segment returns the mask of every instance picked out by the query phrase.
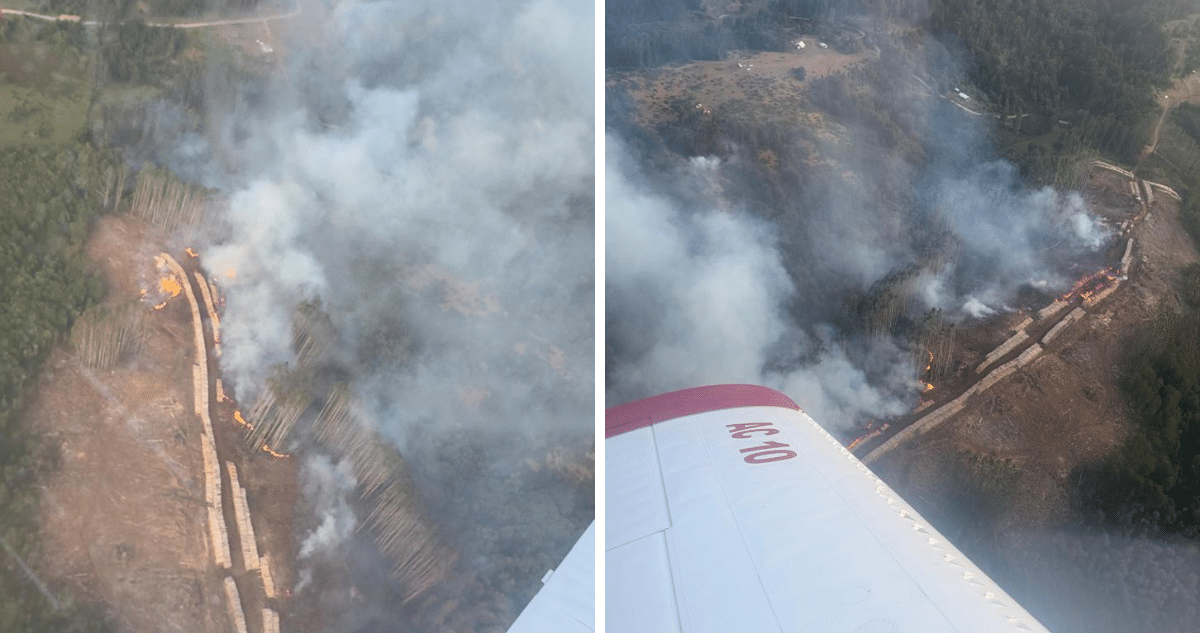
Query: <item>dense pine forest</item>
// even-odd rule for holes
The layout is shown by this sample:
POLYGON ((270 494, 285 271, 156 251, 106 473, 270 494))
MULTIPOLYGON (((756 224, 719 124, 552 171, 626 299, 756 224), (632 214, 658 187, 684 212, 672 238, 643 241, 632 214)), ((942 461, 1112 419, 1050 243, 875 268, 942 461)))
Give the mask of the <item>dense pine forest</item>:
POLYGON ((1179 289, 1187 304, 1182 314, 1164 311, 1146 336, 1133 347, 1142 350, 1131 359, 1125 387, 1127 401, 1135 427, 1121 450, 1100 463, 1081 468, 1076 474, 1082 503, 1091 520, 1108 526, 1141 534, 1177 534, 1193 538, 1200 537, 1200 264, 1192 264, 1182 271, 1179 289))
POLYGON ((85 255, 84 246, 95 221, 106 209, 104 197, 123 158, 135 156, 145 127, 145 102, 123 103, 120 96, 130 90, 172 90, 181 73, 175 72, 182 42, 178 32, 133 23, 101 32, 87 31, 81 24, 6 17, 0 25, 0 190, 0 631, 99 632, 113 630, 104 611, 93 605, 73 603, 53 578, 39 578, 41 552, 38 531, 40 481, 54 470, 59 458, 53 442, 40 436, 23 420, 23 408, 51 351, 64 342, 77 316, 106 297, 105 287, 85 255), (141 135, 122 132, 137 118, 141 135))
POLYGON ((85 145, 76 147, 54 146, 0 147, 0 164, 6 166, 0 188, 0 541, 0 571, 0 631, 107 631, 103 618, 73 604, 55 609, 26 576, 15 557, 21 557, 27 565, 36 566, 38 505, 37 480, 55 466, 56 454, 21 420, 22 403, 53 346, 61 342, 77 315, 104 296, 103 284, 90 270, 82 250, 90 225, 103 206, 94 193, 95 180, 110 161, 85 145))

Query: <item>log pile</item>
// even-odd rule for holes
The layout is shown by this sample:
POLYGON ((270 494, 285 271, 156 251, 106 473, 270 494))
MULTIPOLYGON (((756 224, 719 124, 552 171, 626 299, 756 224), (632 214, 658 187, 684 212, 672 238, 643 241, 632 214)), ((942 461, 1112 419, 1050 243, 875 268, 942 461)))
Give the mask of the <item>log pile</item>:
POLYGON ((208 278, 207 281, 210 293, 215 307, 220 308, 224 307, 223 301, 216 283, 212 278, 208 278))
POLYGON ((191 311, 193 323, 193 341, 195 352, 195 363, 203 364, 205 397, 203 401, 207 402, 207 366, 205 362, 207 356, 198 302, 191 288, 191 284, 187 283, 188 277, 183 269, 173 257, 166 253, 162 253, 154 258, 159 269, 168 268, 180 281, 191 311))
POLYGON ((965 408, 967 400, 972 396, 985 391, 1004 378, 1033 361, 1044 348, 1035 343, 1016 358, 995 369, 977 383, 969 388, 964 393, 913 423, 873 450, 862 459, 863 463, 869 463, 895 448, 905 441, 931 430, 965 408))
POLYGON ((1068 302, 1061 299, 1057 299, 1038 312, 1038 320, 1040 321, 1050 317, 1056 314, 1068 305, 1068 302))
POLYGON ((199 272, 195 272, 194 275, 201 292, 209 318, 213 335, 214 347, 213 349, 215 357, 220 358, 221 354, 220 345, 220 319, 215 307, 213 298, 206 280, 199 272))
MULTIPOLYGON (((1049 344, 1056 336, 1070 324, 1083 317, 1085 313, 1082 307, 1077 307, 1050 330, 1044 336, 1042 340, 1043 345, 1049 344)), ((1116 289, 1114 284, 1112 289, 1116 289)))
POLYGON ((220 471, 215 448, 216 443, 209 412, 207 357, 198 303, 189 283, 186 283, 187 275, 175 259, 167 253, 161 253, 155 258, 159 268, 167 267, 183 282, 182 286, 192 314, 194 354, 193 376, 194 409, 202 424, 202 450, 204 454, 209 530, 215 564, 219 567, 231 567, 227 529, 223 510, 220 471))
POLYGON ((985 368, 1013 350, 1028 339, 1028 335, 1022 328, 1010 338, 987 354, 984 360, 976 369, 976 373, 982 373, 985 368))
POLYGON ((1084 306, 1091 308, 1098 304, 1116 291, 1120 285, 1120 280, 1115 281, 1109 286, 1084 300, 1084 306))
POLYGON ((1094 167, 1101 167, 1115 172, 1132 179, 1136 178, 1134 174, 1129 171, 1108 163, 1097 160, 1093 164, 1094 167))
POLYGON ((1040 345, 1034 344, 1015 359, 999 367, 969 389, 960 397, 964 399, 972 395, 985 391, 998 382, 1033 360, 1043 349, 1040 345))
POLYGON ((260 558, 260 574, 264 590, 264 593, 267 598, 272 598, 276 597, 276 591, 268 554, 263 553, 260 558))
MULTIPOLYGON (((206 408, 206 403, 199 398, 198 394, 205 390, 204 387, 205 373, 202 368, 198 363, 193 363, 192 370, 193 393, 197 395, 193 399, 193 412, 197 417, 201 419, 203 425, 204 411, 206 408)), ((208 435, 206 428, 205 435, 208 435)))
POLYGON ((1139 182, 1144 192, 1145 205, 1148 207, 1152 206, 1156 203, 1153 190, 1148 181, 1140 180, 1139 182))
POLYGON ((76 321, 71 332, 71 346, 84 365, 92 369, 101 370, 112 369, 123 357, 140 351, 147 325, 145 311, 135 304, 130 304, 113 310, 94 308, 83 313, 76 321))
POLYGON ((1148 185, 1158 190, 1162 193, 1171 197, 1178 201, 1181 201, 1181 196, 1172 188, 1163 184, 1147 181, 1148 185))
POLYGON ((263 629, 264 633, 280 633, 279 615, 274 610, 264 607, 262 611, 263 629))
POLYGON ((238 590, 233 578, 227 576, 224 580, 224 585, 229 615, 236 633, 247 633, 247 625, 238 590))
POLYGON ((236 465, 231 462, 226 461, 226 468, 230 479, 235 519, 238 528, 244 566, 246 570, 260 569, 260 559, 245 490, 240 484, 236 465))
POLYGON ((222 505, 221 482, 215 447, 211 438, 207 435, 201 435, 201 443, 204 463, 207 518, 210 538, 213 548, 214 562, 218 568, 228 568, 232 566, 227 529, 222 505))

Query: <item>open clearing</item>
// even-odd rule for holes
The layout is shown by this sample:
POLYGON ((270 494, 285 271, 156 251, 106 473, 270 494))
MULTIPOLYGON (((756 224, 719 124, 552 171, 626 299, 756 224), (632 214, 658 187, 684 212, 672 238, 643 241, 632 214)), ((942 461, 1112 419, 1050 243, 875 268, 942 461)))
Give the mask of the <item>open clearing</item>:
MULTIPOLYGON (((61 448, 61 465, 43 490, 41 519, 47 574, 66 582, 74 592, 107 604, 121 631, 225 632, 229 622, 223 597, 222 578, 212 566, 206 535, 203 474, 200 446, 201 426, 193 412, 191 387, 192 333, 189 308, 181 295, 150 316, 142 349, 107 371, 90 370, 66 350, 56 350, 40 380, 27 413, 28 422, 61 448)), ((295 461, 249 453, 229 415, 232 403, 217 408, 214 422, 220 459, 235 462, 243 476, 261 551, 271 553, 275 583, 284 589, 295 583, 293 530, 297 499, 295 461)), ((127 216, 107 216, 98 223, 88 244, 88 255, 102 271, 110 292, 107 303, 115 305, 138 300, 142 288, 156 289, 160 277, 153 260, 166 236, 127 216)), ((246 605, 261 608, 265 599, 234 569, 246 605)), ((251 631, 261 631, 258 617, 249 617, 251 631)), ((232 495, 226 494, 227 515, 232 516, 232 495)), ((287 603, 274 602, 287 620, 287 603)), ((288 630, 308 630, 298 622, 288 630)))
POLYGON ((805 38, 807 49, 803 52, 734 52, 725 60, 692 62, 683 65, 608 74, 607 84, 611 86, 618 85, 627 88, 638 105, 639 118, 644 125, 653 126, 675 118, 671 108, 678 99, 687 99, 687 107, 714 109, 729 107, 747 107, 756 112, 781 110, 789 112, 794 117, 809 109, 804 105, 803 92, 807 83, 813 79, 844 70, 877 57, 877 53, 869 51, 848 55, 830 49, 820 49, 813 38, 805 38), (805 69, 806 79, 802 82, 792 78, 791 71, 799 66, 805 69))

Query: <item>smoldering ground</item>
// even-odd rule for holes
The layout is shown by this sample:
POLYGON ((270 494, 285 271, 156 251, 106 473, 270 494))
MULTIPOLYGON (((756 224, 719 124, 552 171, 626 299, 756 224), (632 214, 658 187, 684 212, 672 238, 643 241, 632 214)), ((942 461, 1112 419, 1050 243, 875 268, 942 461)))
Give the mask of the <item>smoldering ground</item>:
MULTIPOLYGON (((349 383, 361 422, 399 447, 426 510, 459 558, 454 584, 469 576, 479 604, 464 603, 455 611, 499 627, 528 599, 545 569, 556 565, 591 519, 589 452, 593 423, 593 6, 576 0, 503 0, 499 2, 302 2, 292 22, 271 27, 282 55, 268 85, 241 86, 252 98, 231 99, 206 117, 212 128, 166 152, 170 166, 218 188, 225 202, 206 243, 198 246, 225 298, 222 369, 248 407, 278 365, 296 366, 291 324, 298 304, 318 299, 335 332, 315 379, 349 383), (556 455, 571 468, 548 467, 556 455)), ((389 620, 391 593, 365 585, 381 580, 375 560, 344 553, 371 547, 348 540, 358 523, 338 455, 328 455, 304 469, 315 517, 303 539, 301 565, 351 561, 341 580, 380 604, 340 603, 348 610, 335 617, 338 630, 356 630, 368 621, 374 630, 448 630, 453 627, 408 605, 408 621, 389 620)), ((301 423, 291 442, 303 454, 305 441, 301 423)))

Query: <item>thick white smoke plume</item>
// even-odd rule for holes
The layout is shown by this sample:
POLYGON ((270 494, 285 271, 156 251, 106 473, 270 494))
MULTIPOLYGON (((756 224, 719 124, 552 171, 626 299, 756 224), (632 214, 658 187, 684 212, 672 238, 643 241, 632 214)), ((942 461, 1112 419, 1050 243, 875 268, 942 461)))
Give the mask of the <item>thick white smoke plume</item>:
MULTIPOLYGON (((593 428, 594 288, 594 6, 580 0, 417 1, 303 1, 299 17, 274 27, 281 66, 269 88, 249 89, 230 112, 215 114, 206 151, 189 142, 172 160, 177 171, 199 175, 224 192, 227 205, 200 256, 225 298, 222 367, 244 407, 250 407, 276 364, 296 365, 292 344, 292 320, 299 302, 318 299, 337 333, 322 370, 330 381, 349 382, 366 423, 397 444, 420 482, 457 476, 428 455, 448 437, 470 437, 487 448, 482 468, 543 456, 550 437, 587 443, 593 428), (494 435, 521 439, 490 443, 494 435)), ((314 483, 310 491, 319 516, 301 551, 304 556, 346 535, 346 508, 314 483)), ((305 477, 325 481, 337 471, 312 461, 305 477)), ((482 504, 466 516, 483 527, 494 518, 482 504)), ((496 556, 477 540, 465 537, 481 560, 496 556)), ((492 493, 488 502, 501 507, 507 499, 492 493)), ((470 526, 455 525, 456 535, 470 534, 470 526)))
MULTIPOLYGON (((231 237, 207 249, 204 263, 217 272, 235 271, 228 280, 226 369, 244 392, 256 392, 271 365, 290 360, 290 317, 298 300, 320 296, 349 345, 363 344, 384 329, 404 330, 422 350, 415 370, 405 367, 406 388, 396 389, 396 376, 383 377, 380 408, 402 398, 408 422, 452 413, 463 385, 510 402, 515 397, 538 414, 530 384, 514 384, 501 367, 518 365, 551 381, 561 374, 586 384, 591 365, 586 335, 590 315, 577 292, 590 284, 591 266, 592 91, 588 80, 591 36, 590 9, 548 1, 481 4, 337 3, 328 14, 321 47, 301 48, 294 57, 316 56, 342 73, 325 78, 292 75, 304 90, 320 92, 319 99, 301 93, 293 107, 280 106, 269 119, 253 121, 251 136, 238 148, 252 159, 225 216, 231 237), (513 349, 523 343, 529 358, 562 350, 562 366, 542 372, 513 349)), ((372 356, 396 351, 366 346, 342 351, 348 364, 380 364, 372 356)), ((399 364, 383 363, 383 370, 399 370, 399 364)))
POLYGON ((896 105, 893 120, 920 152, 882 143, 868 125, 860 129, 851 114, 838 118, 839 103, 825 104, 842 140, 833 142, 816 132, 798 134, 730 108, 700 122, 685 118, 644 129, 630 97, 614 86, 610 91, 607 179, 606 253, 607 405, 668 390, 721 381, 747 381, 781 388, 830 429, 911 410, 921 389, 917 374, 927 362, 920 344, 942 326, 1031 307, 1018 301, 1023 294, 1045 302, 1094 268, 1114 231, 1091 213, 1079 193, 1029 187, 1010 163, 995 159, 988 139, 990 118, 968 116, 904 77, 946 76, 947 68, 932 73, 918 56, 880 60, 885 79, 868 72, 850 75, 896 105), (721 156, 690 156, 698 147, 721 156))
MULTIPOLYGON (((919 386, 913 352, 889 337, 847 338, 814 315, 837 314, 848 295, 864 292, 887 275, 921 260, 908 233, 887 217, 873 223, 868 209, 814 209, 795 219, 805 239, 787 256, 802 264, 787 269, 778 237, 789 229, 750 215, 720 187, 722 164, 713 158, 692 159, 670 177, 680 182, 648 182, 632 175, 636 162, 610 134, 606 176, 606 280, 610 363, 607 379, 609 405, 668 390, 718 382, 752 382, 780 388, 829 428, 843 428, 867 418, 896 415, 911 409, 919 386), (666 192, 682 189, 700 193, 686 198, 666 192)), ((956 247, 955 259, 922 269, 902 291, 911 294, 910 313, 937 307, 953 318, 984 318, 1007 310, 1021 285, 1053 292, 1069 286, 1073 279, 1055 271, 1049 255, 1057 250, 1074 254, 1097 249, 1111 237, 1111 230, 1087 211, 1078 193, 1023 189, 1011 165, 995 161, 934 175, 928 196, 956 247)))
POLYGON ((948 295, 932 296, 929 306, 952 310, 961 304, 963 312, 978 317, 1009 309, 1005 304, 1022 284, 1055 290, 1067 287, 1075 280, 1054 270, 1050 258, 1054 251, 1077 254, 1100 249, 1115 233, 1087 209, 1085 201, 1077 191, 1061 192, 1049 187, 1027 190, 1022 185, 1011 163, 996 161, 970 167, 964 173, 940 176, 932 188, 932 204, 944 214, 948 227, 962 246, 956 266, 947 272, 954 274, 957 282, 948 295), (963 304, 962 293, 968 294, 963 304))
POLYGON ((318 455, 305 459, 303 470, 306 496, 320 512, 318 527, 305 537, 299 548, 299 558, 306 558, 319 553, 331 553, 351 536, 356 525, 354 513, 347 503, 357 484, 351 470, 346 462, 335 463, 326 456, 318 455))
MULTIPOLYGON (((785 308, 795 297, 795 289, 784 268, 771 225, 737 213, 716 210, 722 200, 713 197, 711 208, 687 210, 643 184, 635 184, 628 173, 630 159, 615 137, 606 140, 606 294, 609 338, 635 354, 610 363, 607 379, 608 405, 679 388, 725 382, 762 383, 782 389, 822 422, 837 427, 862 414, 901 413, 905 405, 870 383, 864 371, 850 362, 827 326, 807 331, 789 320, 785 308), (782 346, 811 357, 799 367, 769 370, 768 361, 782 346)), ((882 349, 875 354, 879 370, 893 369, 894 382, 911 375, 898 350, 882 349)), ((712 165, 692 164, 703 175, 712 165)))

